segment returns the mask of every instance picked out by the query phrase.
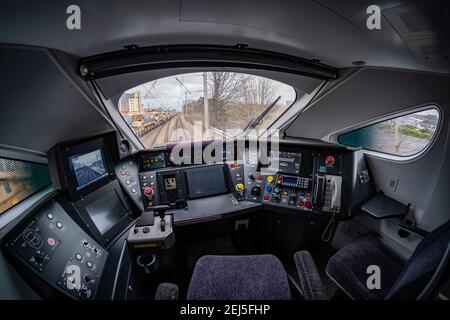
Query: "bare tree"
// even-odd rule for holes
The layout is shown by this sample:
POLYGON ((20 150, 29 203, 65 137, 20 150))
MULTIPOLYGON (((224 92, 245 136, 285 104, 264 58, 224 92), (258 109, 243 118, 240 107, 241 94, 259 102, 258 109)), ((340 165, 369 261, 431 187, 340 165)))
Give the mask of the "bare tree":
POLYGON ((262 78, 253 76, 247 76, 246 83, 244 87, 244 99, 246 104, 265 106, 272 102, 276 96, 276 89, 272 80, 262 78))
POLYGON ((211 94, 210 120, 210 124, 217 128, 224 129, 224 124, 231 124, 240 127, 245 126, 248 121, 262 112, 276 97, 276 86, 272 80, 251 75, 229 72, 212 72, 209 76, 208 80, 211 94))
POLYGON ((238 104, 243 94, 243 90, 245 87, 246 79, 245 75, 231 72, 212 72, 211 77, 209 81, 212 93, 211 97, 212 103, 210 110, 210 116, 212 116, 210 123, 217 128, 222 126, 220 125, 226 123, 227 117, 227 110, 229 106, 238 104))

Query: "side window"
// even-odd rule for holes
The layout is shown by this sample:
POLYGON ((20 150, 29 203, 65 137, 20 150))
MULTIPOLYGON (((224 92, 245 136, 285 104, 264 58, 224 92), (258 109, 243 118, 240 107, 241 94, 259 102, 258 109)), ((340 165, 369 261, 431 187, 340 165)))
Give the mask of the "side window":
POLYGON ((364 127, 342 134, 338 138, 338 142, 342 144, 354 147, 361 147, 368 150, 405 157, 414 155, 425 149, 431 141, 437 129, 440 113, 435 107, 429 109, 408 114, 393 118, 364 127))
POLYGON ((9 209, 33 194, 43 188, 51 184, 48 168, 46 165, 33 163, 22 161, 3 158, 0 158, 0 216, 9 209))

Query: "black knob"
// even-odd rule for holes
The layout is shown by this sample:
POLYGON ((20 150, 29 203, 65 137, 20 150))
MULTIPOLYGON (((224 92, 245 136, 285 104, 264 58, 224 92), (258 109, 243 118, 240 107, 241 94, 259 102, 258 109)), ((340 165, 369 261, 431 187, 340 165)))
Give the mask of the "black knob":
POLYGON ((256 186, 251 189, 251 194, 254 196, 259 196, 261 193, 261 188, 258 186, 256 186))
POLYGON ((248 177, 250 180, 254 181, 255 180, 255 176, 253 174, 249 174, 248 177))

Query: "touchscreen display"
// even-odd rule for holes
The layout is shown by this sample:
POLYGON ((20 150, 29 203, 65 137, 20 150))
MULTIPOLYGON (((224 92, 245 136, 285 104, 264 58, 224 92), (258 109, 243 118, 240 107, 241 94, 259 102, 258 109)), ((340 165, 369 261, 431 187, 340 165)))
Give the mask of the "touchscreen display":
POLYGON ((269 169, 274 171, 288 174, 299 175, 301 166, 301 153, 277 151, 271 151, 270 156, 270 164, 269 169), (278 169, 277 167, 278 164, 278 169))
POLYGON ((85 208, 88 214, 94 223, 96 227, 102 235, 104 234, 119 222, 122 218, 128 214, 122 203, 119 198, 115 192, 112 192, 90 204, 85 208))
POLYGON ((196 198, 213 195, 225 193, 227 189, 225 181, 223 167, 219 165, 219 166, 197 168, 188 170, 186 172, 190 198, 196 198))
POLYGON ((76 179, 77 185, 77 190, 83 187, 108 175, 103 156, 101 149, 98 149, 84 154, 80 154, 70 157, 70 161, 72 169, 76 179))

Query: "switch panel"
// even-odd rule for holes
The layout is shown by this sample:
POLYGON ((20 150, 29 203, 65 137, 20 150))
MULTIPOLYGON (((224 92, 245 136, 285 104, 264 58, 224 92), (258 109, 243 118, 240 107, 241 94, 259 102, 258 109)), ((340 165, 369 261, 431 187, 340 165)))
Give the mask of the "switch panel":
POLYGON ((14 257, 30 267, 36 276, 56 289, 78 299, 94 299, 98 286, 108 255, 107 251, 79 227, 56 201, 51 200, 24 222, 10 232, 5 243, 5 250, 14 257))

